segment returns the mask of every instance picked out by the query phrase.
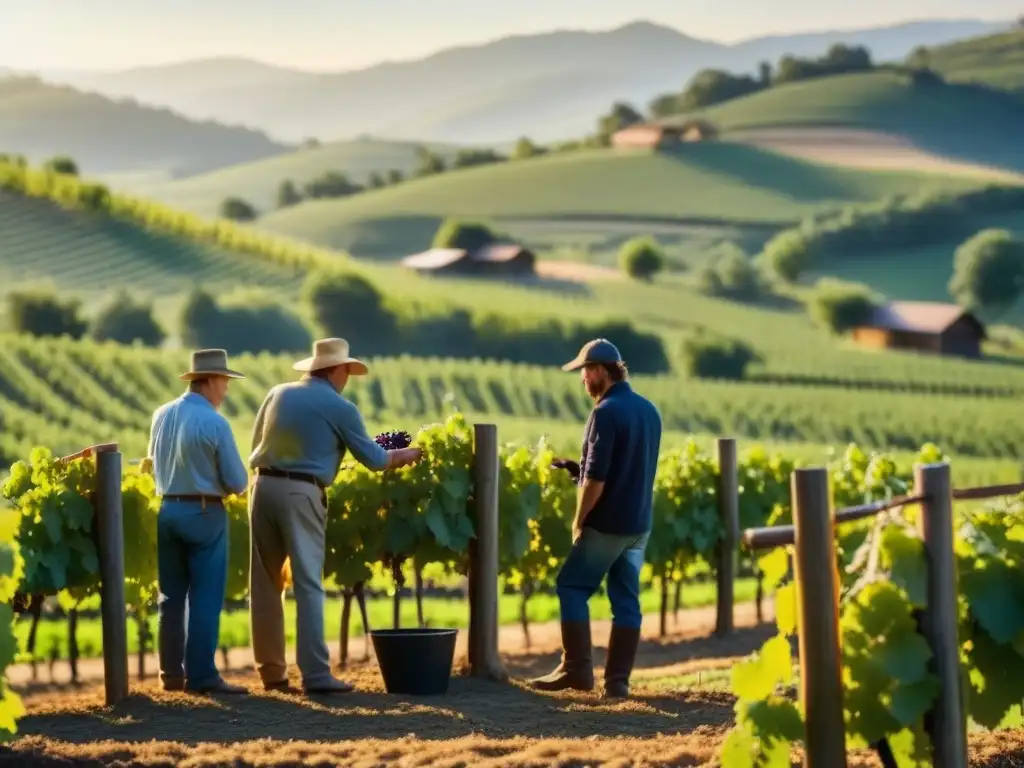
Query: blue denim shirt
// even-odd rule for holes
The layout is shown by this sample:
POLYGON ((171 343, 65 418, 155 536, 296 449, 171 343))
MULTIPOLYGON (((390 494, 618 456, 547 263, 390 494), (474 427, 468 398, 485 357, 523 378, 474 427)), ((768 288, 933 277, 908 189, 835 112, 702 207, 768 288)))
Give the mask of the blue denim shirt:
POLYGON ((148 455, 152 458, 157 495, 196 495, 225 496, 245 492, 249 478, 228 422, 205 397, 197 393, 189 392, 158 408, 153 415, 148 455))
POLYGON ((586 479, 604 482, 603 492, 583 524, 603 533, 615 535, 637 535, 650 531, 652 524, 654 480, 658 462, 662 427, 661 417, 653 403, 635 392, 628 382, 622 381, 613 385, 592 410, 586 426, 581 454, 580 484, 586 479))
POLYGON ((279 385, 271 389, 258 411, 252 437, 252 452, 248 461, 251 468, 280 469, 314 475, 325 486, 333 484, 347 449, 361 463, 371 469, 382 470, 387 467, 388 453, 368 435, 363 419, 356 406, 340 394, 325 380, 308 376, 298 381, 279 385))

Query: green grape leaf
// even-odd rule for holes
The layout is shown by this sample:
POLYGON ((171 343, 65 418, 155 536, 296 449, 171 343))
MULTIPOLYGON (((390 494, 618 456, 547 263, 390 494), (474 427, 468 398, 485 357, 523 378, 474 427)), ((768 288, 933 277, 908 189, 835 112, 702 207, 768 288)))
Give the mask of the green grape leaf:
POLYGON ((889 570, 892 581, 906 591, 914 607, 923 608, 927 603, 927 594, 928 574, 923 542, 907 533, 904 529, 894 525, 889 525, 883 530, 879 553, 882 566, 889 570))
POLYGON ((18 694, 4 684, 0 701, 0 735, 5 742, 11 740, 17 732, 17 720, 26 714, 25 706, 18 694))
POLYGON ((779 684, 788 682, 792 677, 791 647, 786 637, 778 635, 767 641, 753 658, 740 662, 732 668, 732 689, 738 698, 748 700, 760 700, 768 698, 779 684))
POLYGON ((781 741, 786 748, 787 761, 789 756, 788 742, 803 740, 805 736, 804 721, 795 703, 773 695, 769 699, 753 702, 747 707, 746 716, 754 726, 754 733, 761 741, 781 741))
POLYGON ((907 627, 906 631, 898 631, 887 634, 878 652, 878 659, 889 676, 904 684, 912 684, 924 681, 929 678, 928 663, 932 657, 932 653, 925 638, 912 629, 907 627))
POLYGON ((762 574, 764 590, 770 594, 788 573, 790 560, 788 550, 783 547, 778 547, 758 560, 758 566, 762 574))
POLYGON ((971 612, 978 620, 993 639, 1000 643, 1012 643, 1019 632, 1024 631, 1024 601, 1020 584, 1021 575, 1004 561, 987 557, 979 566, 964 574, 961 580, 962 590, 966 594, 971 612))
POLYGON ((441 503, 435 496, 428 504, 426 515, 426 523, 428 528, 433 535, 439 545, 446 547, 450 546, 451 540, 444 510, 441 503))
POLYGON ((916 682, 910 683, 900 683, 892 693, 890 711, 902 726, 909 726, 919 721, 930 709, 935 701, 940 689, 939 680, 933 676, 929 676, 916 682))
POLYGON ((13 664, 19 651, 18 643, 13 630, 14 614, 10 605, 0 603, 0 671, 13 664))
POLYGON ((780 632, 784 635, 792 635, 798 629, 798 615, 797 592, 795 583, 790 583, 777 590, 774 599, 774 607, 777 624, 780 632))
POLYGON ((748 730, 737 726, 729 732, 723 743, 720 754, 720 760, 723 768, 756 768, 755 761, 756 740, 748 730))

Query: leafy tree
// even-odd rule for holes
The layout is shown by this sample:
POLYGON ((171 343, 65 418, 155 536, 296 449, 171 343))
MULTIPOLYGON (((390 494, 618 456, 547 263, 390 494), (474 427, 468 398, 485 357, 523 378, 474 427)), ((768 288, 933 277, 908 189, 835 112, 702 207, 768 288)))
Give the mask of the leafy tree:
POLYGON ((761 277, 751 260, 743 250, 734 243, 725 243, 714 252, 709 260, 698 273, 698 286, 701 291, 709 295, 725 296, 741 300, 749 300, 757 297, 761 290, 761 277))
POLYGON ((636 280, 650 281, 656 274, 664 269, 666 260, 662 249, 654 238, 649 237, 636 237, 624 243, 619 252, 618 256, 620 268, 628 275, 636 280))
POLYGON ((772 83, 773 71, 771 63, 763 60, 759 65, 758 70, 758 81, 762 88, 770 87, 771 83, 772 83))
POLYGON ((255 220, 258 216, 257 210, 249 203, 241 198, 233 197, 228 197, 221 203, 220 210, 220 217, 235 221, 250 221, 255 220))
POLYGON ((351 181, 346 174, 333 171, 328 171, 307 183, 304 187, 305 197, 312 199, 326 199, 346 197, 363 191, 363 187, 351 181))
POLYGON ((389 185, 394 185, 402 182, 405 178, 404 174, 401 170, 395 169, 389 169, 386 174, 386 180, 389 185))
POLYGON ((89 326, 81 316, 81 302, 76 299, 62 299, 51 290, 43 289, 13 291, 7 294, 9 325, 14 331, 39 336, 68 336, 74 339, 81 339, 89 326))
POLYGON ((309 348, 311 337, 309 330, 297 315, 266 296, 250 293, 232 303, 220 303, 205 291, 195 290, 187 299, 180 318, 180 334, 184 344, 193 348, 223 348, 232 354, 253 354, 263 352, 274 354, 303 351, 309 348))
POLYGON ((67 156, 56 156, 45 162, 43 166, 44 170, 54 173, 66 175, 79 176, 80 172, 77 163, 71 158, 67 156))
POLYGON ((599 119, 598 132, 601 136, 608 137, 620 130, 644 121, 643 115, 636 110, 632 105, 624 102, 616 102, 612 107, 610 112, 599 119))
POLYGON ((745 75, 736 76, 724 70, 706 69, 699 72, 689 81, 679 102, 683 112, 706 107, 756 92, 762 89, 762 84, 753 78, 745 75))
POLYGON ((476 149, 468 148, 458 150, 455 157, 452 162, 452 168, 465 168, 496 163, 507 161, 506 157, 491 149, 476 149))
POLYGON ((366 186, 370 189, 378 189, 387 185, 387 183, 380 172, 374 171, 368 177, 366 186))
POLYGON ((844 333, 852 328, 869 323, 879 303, 879 298, 865 285, 828 278, 822 278, 817 283, 814 291, 807 304, 808 313, 815 322, 837 334, 844 333))
POLYGON ((89 332, 92 337, 100 341, 113 341, 123 344, 131 344, 137 341, 147 346, 157 347, 161 345, 166 337, 166 333, 154 317, 152 304, 134 301, 127 291, 121 289, 108 305, 104 307, 92 321, 89 332))
POLYGON ((486 224, 474 222, 468 222, 450 218, 444 221, 435 234, 432 244, 432 248, 456 248, 471 251, 484 247, 493 243, 498 239, 496 235, 486 224))
POLYGON ((535 144, 527 137, 521 137, 517 142, 510 157, 515 160, 524 159, 541 155, 545 153, 544 148, 535 144))
POLYGON ((702 330, 686 337, 681 345, 680 358, 684 372, 691 378, 708 378, 738 380, 744 379, 748 365, 761 359, 749 345, 742 342, 708 333, 702 330))
POLYGON ((421 146, 417 148, 417 156, 418 162, 417 166, 413 172, 413 175, 418 178, 434 175, 445 172, 447 168, 444 158, 437 154, 431 151, 426 146, 421 146))
POLYGON ((1009 231, 997 229, 987 229, 978 232, 959 246, 954 253, 954 270, 948 285, 949 294, 963 307, 974 310, 981 309, 996 314, 1005 312, 1016 302, 1024 288, 1024 242, 1014 239, 1009 231))
POLYGON ((279 209, 289 207, 302 201, 302 197, 292 180, 286 178, 279 186, 277 194, 277 206, 279 209))
POLYGON ((307 303, 316 322, 325 333, 347 339, 353 346, 373 347, 376 339, 392 337, 396 334, 396 317, 386 306, 382 294, 372 282, 357 274, 338 271, 318 271, 310 274, 303 285, 300 298, 307 303))
POLYGON ((669 117, 676 115, 682 111, 680 104, 680 95, 675 93, 665 93, 654 98, 648 105, 648 112, 653 119, 669 117))
POLYGON ((770 272, 785 282, 795 282, 803 272, 810 265, 811 255, 810 244, 804 232, 798 229, 783 231, 775 235, 765 244, 760 257, 770 272))

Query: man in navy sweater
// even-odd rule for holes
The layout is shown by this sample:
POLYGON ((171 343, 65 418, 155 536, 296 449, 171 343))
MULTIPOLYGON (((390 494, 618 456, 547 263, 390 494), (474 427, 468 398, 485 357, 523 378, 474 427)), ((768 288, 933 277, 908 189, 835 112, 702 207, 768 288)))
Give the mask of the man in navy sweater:
POLYGON ((603 338, 587 343, 574 360, 562 367, 564 371, 580 370, 585 388, 595 403, 584 432, 580 464, 562 459, 554 464, 571 472, 579 485, 572 536, 573 546, 557 577, 556 589, 560 604, 563 652, 561 664, 551 674, 531 681, 533 689, 551 691, 568 689, 593 690, 594 682, 588 602, 606 575, 613 620, 605 672, 604 696, 612 698, 627 697, 629 680, 639 640, 642 618, 639 598, 641 569, 652 524, 653 483, 658 462, 662 426, 660 414, 651 402, 634 391, 627 379, 628 371, 616 346, 603 338))

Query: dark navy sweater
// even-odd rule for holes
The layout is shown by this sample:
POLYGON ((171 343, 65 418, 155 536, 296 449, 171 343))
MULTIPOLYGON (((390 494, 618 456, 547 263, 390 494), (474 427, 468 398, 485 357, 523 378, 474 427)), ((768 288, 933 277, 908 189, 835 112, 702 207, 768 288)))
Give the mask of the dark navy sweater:
POLYGON ((595 406, 587 422, 582 446, 580 484, 586 478, 604 482, 603 492, 586 519, 583 524, 603 533, 617 535, 637 535, 650 531, 652 523, 653 485, 658 461, 662 426, 660 414, 654 404, 635 392, 628 382, 622 381, 613 385, 595 406))

